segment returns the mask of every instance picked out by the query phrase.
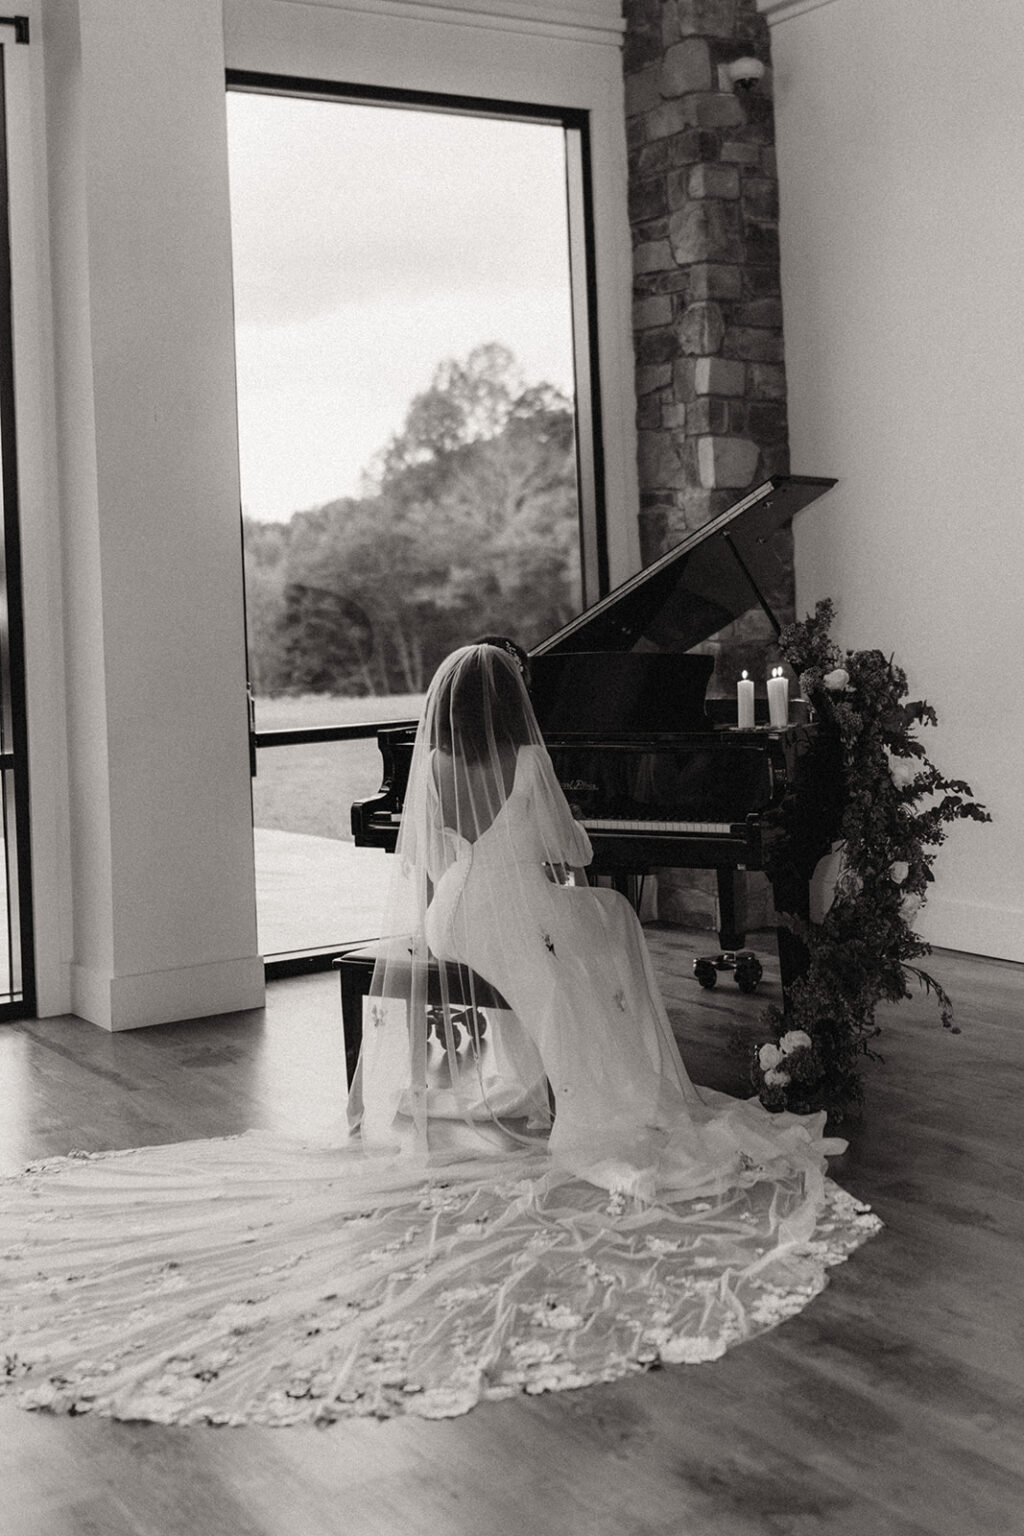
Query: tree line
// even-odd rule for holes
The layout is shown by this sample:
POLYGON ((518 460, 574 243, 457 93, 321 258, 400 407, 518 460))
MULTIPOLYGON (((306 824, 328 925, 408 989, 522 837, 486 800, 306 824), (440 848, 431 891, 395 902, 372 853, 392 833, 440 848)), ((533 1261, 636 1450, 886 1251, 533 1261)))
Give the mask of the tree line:
POLYGON ((463 362, 450 359, 438 365, 428 389, 413 399, 401 428, 366 472, 362 494, 294 514, 286 524, 243 519, 251 680, 261 696, 308 692, 356 695, 422 692, 443 655, 486 631, 508 633, 530 646, 579 612, 579 551, 574 421, 570 400, 550 384, 523 385, 511 351, 494 343, 475 348, 463 362))

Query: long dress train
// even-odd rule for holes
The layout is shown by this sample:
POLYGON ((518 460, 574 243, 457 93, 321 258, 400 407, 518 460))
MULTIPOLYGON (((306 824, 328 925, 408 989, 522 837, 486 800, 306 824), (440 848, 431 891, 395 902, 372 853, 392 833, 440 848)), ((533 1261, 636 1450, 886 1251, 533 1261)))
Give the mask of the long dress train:
POLYGON ((614 1379, 657 1362, 706 1362, 798 1311, 825 1286, 827 1272, 880 1226, 875 1217, 824 1175, 825 1158, 845 1144, 825 1137, 823 1118, 768 1114, 760 1105, 695 1088, 684 1070, 633 911, 614 893, 566 883, 565 867, 587 862, 590 843, 568 812, 542 744, 520 734, 514 754, 463 777, 499 786, 485 808, 453 818, 445 807, 446 761, 426 732, 410 787, 412 837, 400 844, 396 878, 416 881, 415 926, 375 980, 352 1110, 360 1129, 346 1140, 306 1145, 263 1134, 45 1161, 0 1188, 0 1324, 5 1390, 21 1405, 177 1423, 323 1423, 350 1415, 458 1415, 484 1400, 614 1379), (428 1031, 425 980, 438 960, 482 975, 509 1006, 487 1013, 488 1030, 459 1043, 446 1004, 440 1041, 428 1031), (556 1111, 549 1133, 548 1082, 556 1111))

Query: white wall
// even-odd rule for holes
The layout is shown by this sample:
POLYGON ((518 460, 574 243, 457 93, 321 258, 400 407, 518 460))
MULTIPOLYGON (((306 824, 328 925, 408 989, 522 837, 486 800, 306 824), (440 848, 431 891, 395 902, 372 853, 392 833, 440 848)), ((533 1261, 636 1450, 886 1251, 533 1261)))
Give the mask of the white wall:
POLYGON ((966 778, 994 816, 992 826, 956 825, 938 856, 936 885, 919 927, 937 945, 1024 961, 1024 94, 1024 10, 1014 0, 823 0, 758 0, 770 18, 781 197, 782 271, 793 469, 839 476, 839 487, 800 520, 796 539, 799 612, 827 594, 837 599, 840 642, 892 651, 908 675, 912 697, 927 697, 939 713, 939 729, 924 736, 929 755, 949 776, 966 778))

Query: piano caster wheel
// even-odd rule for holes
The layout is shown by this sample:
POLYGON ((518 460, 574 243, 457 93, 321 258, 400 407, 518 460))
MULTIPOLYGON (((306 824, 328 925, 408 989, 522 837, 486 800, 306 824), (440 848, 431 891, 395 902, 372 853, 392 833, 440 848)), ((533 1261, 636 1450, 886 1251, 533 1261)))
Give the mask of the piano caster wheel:
POLYGON ((717 982, 717 966, 715 960, 708 958, 701 958, 693 961, 693 973, 700 986, 705 989, 713 989, 717 982))
POLYGON ((735 952, 725 951, 713 956, 700 957, 693 962, 693 974, 702 988, 711 989, 716 985, 718 971, 733 972, 736 983, 741 992, 749 994, 755 991, 763 974, 761 963, 752 951, 743 950, 735 952))
POLYGON ((736 983, 740 991, 749 995, 755 991, 763 974, 763 968, 755 955, 747 950, 736 954, 734 972, 736 983))

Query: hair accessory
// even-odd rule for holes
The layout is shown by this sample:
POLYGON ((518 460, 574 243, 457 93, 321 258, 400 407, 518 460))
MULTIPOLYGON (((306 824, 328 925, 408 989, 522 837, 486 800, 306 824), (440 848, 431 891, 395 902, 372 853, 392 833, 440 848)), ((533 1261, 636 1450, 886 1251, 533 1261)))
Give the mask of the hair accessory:
POLYGON ((502 640, 499 645, 514 661, 521 675, 525 675, 525 668, 522 656, 517 647, 509 640, 502 640))
POLYGON ((479 645, 486 645, 502 650, 514 661, 521 676, 525 679, 528 673, 528 661, 526 653, 517 643, 507 636, 493 634, 487 634, 479 637, 475 643, 479 645))

